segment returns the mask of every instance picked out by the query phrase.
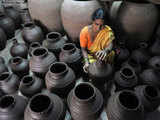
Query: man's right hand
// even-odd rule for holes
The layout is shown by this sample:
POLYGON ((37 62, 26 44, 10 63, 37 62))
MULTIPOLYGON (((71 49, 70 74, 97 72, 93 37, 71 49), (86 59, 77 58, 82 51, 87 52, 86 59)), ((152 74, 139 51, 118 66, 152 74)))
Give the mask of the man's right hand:
POLYGON ((90 63, 86 62, 83 67, 84 72, 87 73, 88 73, 89 64, 90 63))

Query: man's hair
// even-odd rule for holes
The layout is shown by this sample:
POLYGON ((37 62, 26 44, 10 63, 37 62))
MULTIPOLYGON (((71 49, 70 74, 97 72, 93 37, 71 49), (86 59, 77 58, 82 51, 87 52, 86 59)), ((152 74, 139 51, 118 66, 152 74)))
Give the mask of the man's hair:
POLYGON ((97 11, 96 9, 92 15, 92 19, 93 21, 97 19, 101 19, 104 20, 105 16, 104 10, 102 8, 98 8, 97 11))

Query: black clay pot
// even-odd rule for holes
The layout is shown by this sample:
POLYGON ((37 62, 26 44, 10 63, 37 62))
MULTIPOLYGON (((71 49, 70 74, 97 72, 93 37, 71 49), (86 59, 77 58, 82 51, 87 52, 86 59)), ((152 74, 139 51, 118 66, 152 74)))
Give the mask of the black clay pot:
POLYGON ((19 57, 14 57, 10 59, 9 64, 10 67, 13 73, 17 75, 21 78, 24 76, 29 74, 29 61, 26 59, 19 57))
POLYGON ((116 89, 117 91, 125 89, 133 89, 138 83, 138 79, 133 68, 129 66, 125 66, 123 67, 118 71, 115 73, 114 80, 116 87, 116 89))
POLYGON ((113 69, 111 65, 106 63, 104 63, 100 61, 96 61, 96 62, 90 64, 89 66, 88 73, 92 81, 95 86, 98 85, 103 85, 107 82, 112 79, 113 71, 113 69))
POLYGON ((31 56, 32 51, 36 48, 41 47, 40 43, 38 42, 34 42, 30 44, 29 49, 29 55, 31 58, 32 54, 31 56))
POLYGON ((138 61, 133 58, 130 58, 120 66, 124 67, 122 66, 128 66, 132 67, 137 75, 140 74, 141 70, 142 70, 140 62, 139 64, 138 61))
POLYGON ((44 81, 41 79, 35 76, 26 75, 28 76, 24 76, 21 81, 19 88, 19 89, 22 94, 23 95, 29 98, 36 94, 41 92, 44 87, 44 81))
POLYGON ((18 76, 12 73, 7 72, 3 72, 5 73, 0 74, 0 91, 1 89, 3 93, 8 94, 12 94, 17 92, 18 91, 19 83, 20 85, 20 80, 18 76))
POLYGON ((66 43, 62 48, 59 56, 59 60, 62 62, 64 62, 68 64, 74 71, 77 77, 78 76, 79 76, 82 71, 83 71, 82 66, 83 66, 82 61, 82 55, 80 49, 79 49, 74 45, 76 44, 70 43, 66 43))
POLYGON ((70 93, 67 100, 69 109, 72 117, 75 120, 97 120, 100 116, 101 113, 103 109, 103 99, 102 95, 98 89, 91 84, 89 83, 81 83, 77 85, 70 93))
POLYGON ((30 99, 30 100, 28 105, 25 111, 24 120, 34 120, 32 119, 41 120, 64 120, 64 118, 66 114, 66 109, 63 102, 62 101, 57 95, 53 94, 38 94, 34 96, 30 99))
POLYGON ((14 37, 15 28, 15 24, 13 20, 9 17, 7 17, 4 13, 0 13, 0 26, 4 31, 6 34, 8 39, 12 38, 13 37, 14 37))
POLYGON ((43 46, 47 48, 47 49, 55 54, 57 58, 59 57, 59 53, 60 53, 62 47, 63 47, 67 40, 63 38, 61 34, 57 32, 51 32, 47 34, 46 40, 43 41, 43 46))
POLYGON ((142 67, 145 67, 147 62, 148 62, 148 61, 150 57, 148 49, 148 44, 144 42, 142 42, 139 44, 139 48, 133 51, 131 55, 131 59, 132 58, 142 65, 142 67))
POLYGON ((160 104, 160 96, 158 88, 157 88, 153 86, 145 85, 141 85, 143 86, 138 86, 135 88, 135 92, 138 97, 140 100, 144 108, 144 111, 147 112, 152 112, 156 110, 160 104))
POLYGON ((156 57, 152 57, 148 62, 148 67, 151 68, 155 69, 156 68, 159 66, 160 66, 160 56, 154 56, 156 57))
POLYGON ((1 27, 0 29, 0 50, 3 50, 6 46, 7 41, 7 37, 3 29, 1 27))
POLYGON ((4 72, 8 72, 8 68, 5 64, 1 63, 0 64, 0 74, 4 72))
POLYGON ((9 7, 5 7, 5 11, 6 15, 13 19, 14 20, 16 29, 20 28, 21 24, 21 16, 19 12, 20 11, 18 11, 13 7, 11 6, 7 6, 9 7))
POLYGON ((108 120, 144 120, 143 108, 141 103, 140 101, 134 92, 126 90, 121 91, 116 93, 112 96, 110 98, 108 102, 107 108, 106 109, 108 120))
POLYGON ((23 30, 22 31, 22 35, 23 39, 27 44, 31 44, 33 42, 37 42, 42 43, 43 39, 44 41, 44 36, 42 31, 40 27, 31 22, 30 23, 26 23, 24 26, 23 30))
POLYGON ((73 89, 75 85, 76 77, 73 71, 69 66, 68 68, 68 65, 62 62, 57 62, 53 63, 50 67, 48 72, 47 73, 45 78, 47 89, 52 92, 60 96, 61 97, 66 98, 69 92, 73 89))
POLYGON ((160 66, 159 65, 155 67, 157 68, 152 69, 150 68, 143 71, 140 75, 140 83, 142 84, 149 85, 158 86, 156 87, 160 88, 160 66))
POLYGON ((49 66, 53 63, 57 61, 57 60, 54 54, 50 52, 48 52, 48 50, 46 48, 41 47, 34 49, 32 52, 32 56, 30 60, 30 70, 38 76, 41 77, 45 77, 45 75, 48 71, 49 70, 49 66))
POLYGON ((14 38, 13 45, 10 49, 10 52, 11 56, 15 57, 18 56, 22 57, 23 58, 27 58, 28 54, 28 50, 27 46, 23 43, 17 43, 19 42, 15 39, 14 38))
POLYGON ((24 111, 27 105, 27 101, 22 97, 17 95, 5 95, 7 96, 3 96, 0 100, 0 119, 3 120, 23 120, 24 116, 24 111))
POLYGON ((5 60, 4 57, 0 56, 0 64, 5 64, 5 60))
POLYGON ((156 37, 155 41, 153 43, 149 49, 150 54, 153 56, 160 56, 160 50, 159 52, 160 46, 160 38, 156 37))

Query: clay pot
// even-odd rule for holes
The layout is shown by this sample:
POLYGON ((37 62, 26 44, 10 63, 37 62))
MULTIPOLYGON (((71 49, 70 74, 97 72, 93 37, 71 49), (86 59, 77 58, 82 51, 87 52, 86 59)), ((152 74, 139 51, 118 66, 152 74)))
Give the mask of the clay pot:
POLYGON ((136 48, 138 46, 139 42, 144 41, 146 42, 150 40, 152 36, 156 26, 158 22, 158 20, 159 14, 158 9, 154 4, 146 3, 141 4, 134 2, 122 1, 124 2, 122 2, 117 14, 116 20, 118 24, 124 33, 128 38, 126 42, 127 48, 131 50, 136 48), (138 28, 140 29, 137 29, 138 28))
POLYGON ((8 39, 12 38, 13 37, 14 37, 15 28, 15 24, 13 20, 9 17, 7 17, 4 13, 0 13, 0 26, 4 31, 6 34, 8 39))
POLYGON ((40 43, 38 42, 32 42, 29 47, 29 55, 31 58, 32 54, 31 56, 32 51, 36 48, 41 47, 40 43))
POLYGON ((76 76, 81 73, 83 64, 82 63, 82 55, 80 49, 79 49, 74 45, 76 44, 70 43, 66 43, 62 48, 59 56, 59 60, 62 62, 64 62, 68 64, 73 70, 75 72, 76 76))
POLYGON ((19 56, 23 58, 27 58, 28 54, 28 50, 27 46, 23 43, 18 43, 17 39, 14 39, 13 45, 10 49, 10 53, 12 57, 14 57, 19 56))
POLYGON ((126 90, 124 90, 119 92, 118 92, 111 96, 108 102, 107 108, 106 109, 108 120, 144 120, 143 108, 141 103, 140 101, 134 92, 126 90))
POLYGON ((7 96, 3 96, 0 100, 0 119, 3 120, 22 120, 24 116, 24 111, 27 105, 27 101, 21 96, 15 95, 5 95, 7 96))
POLYGON ((121 67, 125 66, 129 66, 133 68, 136 74, 140 74, 141 70, 142 70, 141 65, 138 61, 133 58, 130 58, 120 66, 123 66, 121 67))
POLYGON ((10 6, 6 7, 5 6, 5 11, 6 15, 13 19, 14 20, 16 29, 20 28, 21 22, 21 16, 19 12, 20 11, 17 11, 14 7, 10 6))
POLYGON ((45 79, 46 81, 46 85, 48 90, 58 95, 63 98, 67 97, 68 93, 73 89, 75 85, 75 81, 76 77, 73 71, 69 66, 68 68, 68 65, 62 62, 56 62, 54 63, 50 66, 49 70, 46 75, 45 79))
POLYGON ((46 48, 41 47, 34 49, 32 52, 32 56, 30 60, 30 70, 38 76, 41 77, 45 77, 45 75, 48 71, 49 70, 49 66, 53 63, 57 61, 57 60, 54 54, 50 52, 48 52, 48 50, 46 48))
POLYGON ((63 102, 62 101, 57 95, 53 94, 48 94, 50 95, 44 94, 38 94, 34 96, 30 99, 30 100, 28 105, 25 111, 24 120, 30 120, 34 119, 39 120, 63 120, 66 114, 65 115, 66 110, 63 102))
POLYGON ((150 54, 153 56, 160 56, 160 51, 159 53, 160 45, 160 38, 158 37, 157 36, 155 40, 149 49, 150 54))
POLYGON ((60 11, 61 5, 63 1, 64 0, 44 0, 46 1, 42 0, 39 1, 35 0, 28 0, 28 5, 29 11, 33 20, 40 22, 42 25, 43 26, 49 30, 47 31, 54 31, 61 32, 63 31, 63 27, 62 25, 60 11), (41 10, 38 9, 41 8, 41 10))
POLYGON ((33 76, 27 75, 23 77, 20 84, 19 89, 22 94, 23 95, 29 98, 36 94, 41 92, 41 91, 44 87, 44 81, 41 79, 35 76, 33 76))
POLYGON ((41 28, 33 23, 31 21, 30 23, 26 23, 24 26, 23 30, 22 31, 22 35, 23 39, 27 44, 31 44, 33 42, 37 42, 42 43, 42 42, 44 38, 43 32, 41 28))
POLYGON ((13 73, 17 75, 21 78, 24 76, 29 74, 29 61, 26 59, 24 59, 20 57, 14 57, 10 59, 9 65, 13 73))
POLYGON ((117 91, 125 89, 133 89, 138 83, 138 79, 133 68, 129 66, 125 66, 121 68, 120 71, 118 71, 115 73, 114 80, 116 87, 116 89, 117 91))
POLYGON ((151 57, 153 58, 149 59, 148 63, 148 67, 151 68, 156 69, 157 66, 160 66, 160 56, 154 56, 156 57, 151 57))
POLYGON ((68 105, 71 115, 74 120, 97 120, 100 116, 101 113, 103 109, 103 99, 102 95, 99 90, 92 85, 93 84, 87 83, 81 83, 77 85, 70 93, 67 100, 68 105))
POLYGON ((149 68, 144 70, 140 75, 140 80, 141 84, 149 85, 156 86, 159 88, 160 88, 160 79, 159 81, 160 75, 160 67, 158 64, 154 69, 152 68, 153 69, 149 68))
POLYGON ((141 85, 143 86, 138 86, 135 88, 135 92, 138 97, 140 100, 144 108, 145 112, 151 112, 155 111, 158 107, 160 103, 159 100, 160 102, 160 96, 158 88, 157 88, 153 86, 145 85, 141 85))
POLYGON ((3 29, 1 27, 0 29, 0 50, 3 50, 6 46, 7 41, 7 37, 3 29))
POLYGON ((56 32, 51 32, 47 34, 46 40, 43 41, 43 46, 46 47, 49 51, 53 52, 56 56, 57 57, 59 57, 59 52, 60 54, 61 49, 67 41, 66 42, 66 38, 65 40, 60 33, 56 32))
POLYGON ((104 63, 101 61, 97 61, 95 62, 90 64, 89 66, 88 73, 92 81, 95 86, 98 85, 103 85, 108 82, 112 79, 113 71, 113 69, 111 65, 106 63, 104 63))
POLYGON ((99 8, 101 7, 98 1, 94 0, 64 0, 63 4, 62 5, 61 10, 62 22, 65 30, 70 38, 73 42, 79 42, 79 36, 80 32, 84 26, 88 25, 92 23, 91 17, 94 11, 99 8), (77 11, 79 12, 74 12, 77 11))
POLYGON ((142 42, 139 44, 139 48, 133 51, 131 55, 131 59, 132 58, 136 61, 138 62, 136 63, 140 63, 142 67, 146 67, 146 65, 148 61, 150 58, 150 56, 148 50, 148 44, 144 42, 142 42))
POLYGON ((5 73, 1 73, 0 76, 0 91, 1 89, 3 93, 6 94, 12 94, 17 92, 18 90, 19 85, 20 81, 18 76, 14 74, 7 72, 3 72, 5 73))

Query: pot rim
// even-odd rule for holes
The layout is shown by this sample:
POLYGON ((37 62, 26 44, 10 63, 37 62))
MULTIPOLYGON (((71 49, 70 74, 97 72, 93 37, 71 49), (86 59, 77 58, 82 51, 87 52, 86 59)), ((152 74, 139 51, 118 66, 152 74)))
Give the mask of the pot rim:
POLYGON ((52 32, 48 33, 46 37, 47 37, 47 40, 53 42, 58 40, 61 39, 62 35, 58 32, 52 32), (50 38, 51 35, 57 35, 59 37, 55 38, 50 38))

